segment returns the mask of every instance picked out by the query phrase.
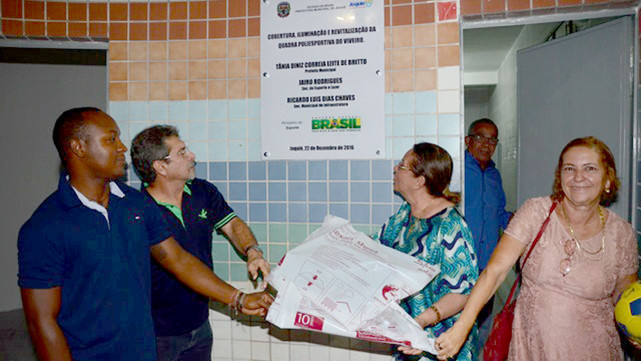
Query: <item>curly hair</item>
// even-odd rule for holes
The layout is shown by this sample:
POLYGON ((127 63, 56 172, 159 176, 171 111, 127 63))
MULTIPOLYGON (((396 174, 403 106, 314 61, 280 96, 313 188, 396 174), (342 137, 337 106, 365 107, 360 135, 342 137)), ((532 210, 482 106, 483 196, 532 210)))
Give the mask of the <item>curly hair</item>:
POLYGON ((605 171, 605 181, 609 180, 610 184, 607 192, 603 190, 600 196, 600 203, 606 206, 615 201, 620 185, 619 179, 617 178, 615 160, 608 146, 600 140, 592 136, 577 138, 569 142, 563 149, 559 157, 557 166, 555 172, 555 177, 553 185, 551 199, 561 201, 565 196, 562 186, 561 179, 561 172, 563 164, 563 157, 571 148, 578 147, 585 147, 593 150, 599 154, 600 158, 600 162, 605 171))
POLYGON ((179 137, 179 133, 176 127, 164 125, 157 125, 145 129, 135 136, 133 140, 130 152, 133 166, 138 176, 143 182, 152 183, 156 178, 156 173, 153 167, 153 162, 157 160, 161 160, 169 155, 169 148, 164 140, 170 137, 179 137))
POLYGON ((422 142, 414 145, 412 151, 414 155, 408 165, 409 169, 417 176, 421 176, 425 178, 425 185, 428 193, 433 196, 438 197, 442 197, 455 204, 460 202, 460 195, 450 192, 448 187, 451 180, 453 168, 453 162, 451 157, 447 151, 441 147, 432 143, 422 142))

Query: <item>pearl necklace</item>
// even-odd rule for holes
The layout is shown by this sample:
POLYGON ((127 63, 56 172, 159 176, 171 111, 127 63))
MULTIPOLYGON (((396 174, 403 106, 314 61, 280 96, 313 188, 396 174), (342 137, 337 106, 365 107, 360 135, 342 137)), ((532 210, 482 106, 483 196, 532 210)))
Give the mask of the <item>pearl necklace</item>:
POLYGON ((602 259, 605 247, 605 222, 606 224, 605 216, 600 206, 597 206, 598 212, 600 219, 602 227, 602 241, 600 249, 595 252, 591 252, 584 248, 582 248, 580 243, 576 237, 573 227, 566 212, 565 207, 561 203, 564 218, 569 227, 571 236, 578 250, 586 255, 586 258, 597 261, 602 259), (598 258, 591 258, 587 255, 594 256, 598 256, 598 258))

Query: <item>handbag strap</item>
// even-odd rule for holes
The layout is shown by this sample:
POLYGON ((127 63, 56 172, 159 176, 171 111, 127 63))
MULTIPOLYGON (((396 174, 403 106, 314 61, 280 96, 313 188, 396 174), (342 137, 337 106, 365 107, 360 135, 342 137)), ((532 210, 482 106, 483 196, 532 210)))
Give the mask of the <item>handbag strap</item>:
MULTIPOLYGON (((559 202, 553 201, 546 219, 541 226, 539 231, 537 235, 533 241, 522 263, 521 269, 522 269, 536 244, 542 235, 549 222, 551 215, 555 209, 559 202)), ((506 301, 505 306, 509 305, 511 302, 517 286, 521 279, 521 273, 519 272, 512 287, 509 295, 506 301)))

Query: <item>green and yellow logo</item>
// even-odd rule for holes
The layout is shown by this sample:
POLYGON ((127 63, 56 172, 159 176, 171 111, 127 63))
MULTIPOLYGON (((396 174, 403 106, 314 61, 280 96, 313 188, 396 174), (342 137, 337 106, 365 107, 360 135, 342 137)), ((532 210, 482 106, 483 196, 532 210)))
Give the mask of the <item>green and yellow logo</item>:
POLYGON ((351 118, 326 118, 312 119, 312 130, 321 130, 344 129, 361 129, 361 118, 357 117, 353 117, 351 118))

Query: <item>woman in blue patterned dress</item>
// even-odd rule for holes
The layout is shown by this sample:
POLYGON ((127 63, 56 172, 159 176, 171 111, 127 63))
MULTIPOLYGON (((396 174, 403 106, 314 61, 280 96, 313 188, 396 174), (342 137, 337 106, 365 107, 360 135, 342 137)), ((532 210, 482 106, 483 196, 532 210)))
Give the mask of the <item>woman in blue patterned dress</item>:
MULTIPOLYGON (((458 318, 478 276, 476 257, 473 250, 471 233, 464 219, 455 207, 459 200, 459 196, 449 192, 448 187, 452 173, 452 159, 444 149, 431 143, 421 143, 415 145, 394 168, 394 191, 401 196, 405 201, 400 208, 381 228, 374 238, 385 245, 433 264, 440 265, 441 272, 420 292, 404 300, 401 304, 404 308, 427 332, 430 337, 435 338, 450 328, 458 318)), ((396 356, 398 360, 436 360, 436 356, 417 349, 400 346, 396 356)), ((470 335, 458 354, 450 356, 457 360, 477 360, 473 350, 476 334, 475 329, 470 335)))

